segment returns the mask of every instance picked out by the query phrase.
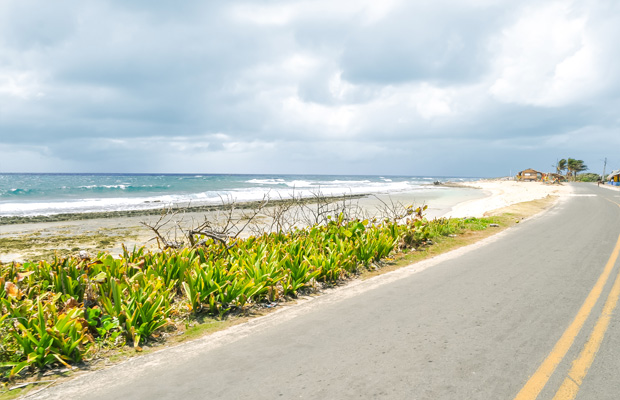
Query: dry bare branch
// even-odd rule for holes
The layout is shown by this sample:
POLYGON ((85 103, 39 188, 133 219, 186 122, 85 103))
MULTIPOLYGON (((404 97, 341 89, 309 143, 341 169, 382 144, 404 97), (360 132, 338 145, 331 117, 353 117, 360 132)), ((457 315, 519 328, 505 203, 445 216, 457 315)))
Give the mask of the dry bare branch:
POLYGON ((178 224, 175 218, 179 211, 174 211, 170 208, 162 210, 162 211, 158 220, 154 223, 150 223, 142 220, 140 223, 154 232, 156 236, 150 240, 157 240, 158 246, 159 248, 164 250, 170 248, 177 249, 182 247, 184 243, 178 241, 176 229, 172 229, 175 238, 171 241, 170 237, 171 229, 165 227, 173 222, 173 224, 178 224), (164 234, 162 232, 164 228, 168 229, 164 234))

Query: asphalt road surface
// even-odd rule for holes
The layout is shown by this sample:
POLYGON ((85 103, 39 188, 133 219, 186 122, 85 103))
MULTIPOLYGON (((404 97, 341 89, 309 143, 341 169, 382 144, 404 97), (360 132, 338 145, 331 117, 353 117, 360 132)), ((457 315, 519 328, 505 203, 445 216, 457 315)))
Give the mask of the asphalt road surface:
POLYGON ((502 233, 480 245, 412 267, 346 288, 287 309, 224 333, 136 359, 108 369, 87 374, 64 384, 46 389, 29 398, 82 399, 414 399, 620 399, 620 316, 614 304, 620 294, 620 261, 614 258, 620 250, 620 192, 576 183, 574 195, 551 210, 502 233))

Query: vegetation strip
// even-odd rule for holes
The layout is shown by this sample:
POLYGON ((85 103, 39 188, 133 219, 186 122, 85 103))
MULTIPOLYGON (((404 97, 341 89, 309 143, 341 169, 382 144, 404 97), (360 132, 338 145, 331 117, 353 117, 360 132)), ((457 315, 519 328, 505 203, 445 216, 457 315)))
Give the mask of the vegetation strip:
MULTIPOLYGON (((219 242, 207 241, 202 248, 170 249, 160 253, 150 253, 140 249, 128 251, 118 260, 102 253, 88 261, 72 257, 32 263, 0 265, 0 302, 0 358, 3 388, 16 380, 42 379, 50 374, 60 376, 68 372, 52 368, 61 365, 88 365, 91 369, 95 362, 126 358, 140 353, 128 352, 124 343, 157 345, 189 339, 245 321, 298 294, 313 293, 326 285, 331 286, 355 276, 368 276, 397 268, 478 240, 498 231, 486 229, 491 224, 505 228, 549 206, 554 197, 520 204, 498 211, 498 216, 487 218, 443 219, 426 221, 419 210, 408 209, 408 218, 401 224, 387 218, 382 221, 346 220, 341 216, 326 223, 285 233, 267 234, 240 241, 227 253, 219 242), (293 264, 295 268, 280 271, 278 276, 269 277, 269 260, 293 264), (204 273, 222 278, 208 281, 198 299, 191 286, 202 285, 204 273), (297 281, 298 289, 294 292, 295 274, 307 276, 307 282, 297 281), (297 265, 291 248, 305 255, 297 265), (388 256, 380 256, 381 245, 391 249, 388 256), (240 295, 227 302, 222 301, 234 293, 236 287, 240 295), (338 256, 334 252, 342 245, 346 251, 338 256), (242 270, 239 264, 252 265, 248 271, 242 270), (367 262, 357 255, 370 254, 367 262), (269 256, 274 250, 281 258, 269 256), (213 285, 217 289, 208 293, 213 285)), ((28 389, 19 389, 1 394, 0 398, 12 398, 28 389)))
POLYGON ((44 369, 52 365, 69 366, 92 358, 98 349, 123 346, 127 341, 137 349, 148 340, 155 340, 174 328, 175 322, 192 320, 203 314, 220 317, 256 304, 268 304, 294 297, 302 291, 340 282, 365 269, 375 268, 384 259, 396 251, 422 247, 433 237, 453 234, 481 220, 445 219, 426 221, 418 208, 403 224, 393 220, 374 221, 346 220, 341 216, 328 223, 286 233, 272 233, 246 239, 236 239, 234 246, 223 247, 218 241, 206 238, 202 246, 197 248, 169 249, 162 252, 145 252, 143 248, 126 251, 118 260, 103 252, 91 260, 74 257, 57 258, 51 262, 12 263, 3 265, 0 274, 0 330, 2 334, 2 367, 5 380, 15 377, 23 371, 44 369))

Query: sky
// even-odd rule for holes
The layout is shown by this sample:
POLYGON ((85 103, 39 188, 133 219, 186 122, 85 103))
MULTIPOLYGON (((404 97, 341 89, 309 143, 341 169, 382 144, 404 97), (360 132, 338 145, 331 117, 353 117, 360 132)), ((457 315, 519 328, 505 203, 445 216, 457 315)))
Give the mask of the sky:
POLYGON ((620 3, 616 0, 581 1, 409 0, 214 1, 80 0, 1 0, 0 5, 0 172, 59 172, 355 174, 501 177, 529 167, 548 172, 559 158, 582 158, 592 172, 602 173, 604 159, 608 158, 607 171, 620 168, 620 3))

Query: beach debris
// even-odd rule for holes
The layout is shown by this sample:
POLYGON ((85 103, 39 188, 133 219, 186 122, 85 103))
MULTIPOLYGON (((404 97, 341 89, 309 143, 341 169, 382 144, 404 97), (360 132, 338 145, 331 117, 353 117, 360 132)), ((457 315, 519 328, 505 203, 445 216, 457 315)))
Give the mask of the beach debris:
POLYGON ((500 225, 496 223, 493 223, 489 224, 489 227, 499 227, 500 225))
POLYGON ((46 383, 53 383, 57 381, 55 380, 42 380, 40 381, 35 381, 22 383, 13 387, 9 388, 9 392, 10 391, 18 389, 23 388, 30 385, 34 385, 46 383))
POLYGON ((34 273, 34 271, 30 271, 22 273, 17 273, 17 282, 20 282, 27 277, 34 273))
POLYGON ((19 289, 13 282, 8 281, 6 282, 5 283, 4 288, 7 294, 12 297, 21 297, 21 292, 19 289))
POLYGON ((69 309, 73 308, 78 307, 79 304, 75 298, 72 297, 68 299, 64 304, 65 309, 69 309))

